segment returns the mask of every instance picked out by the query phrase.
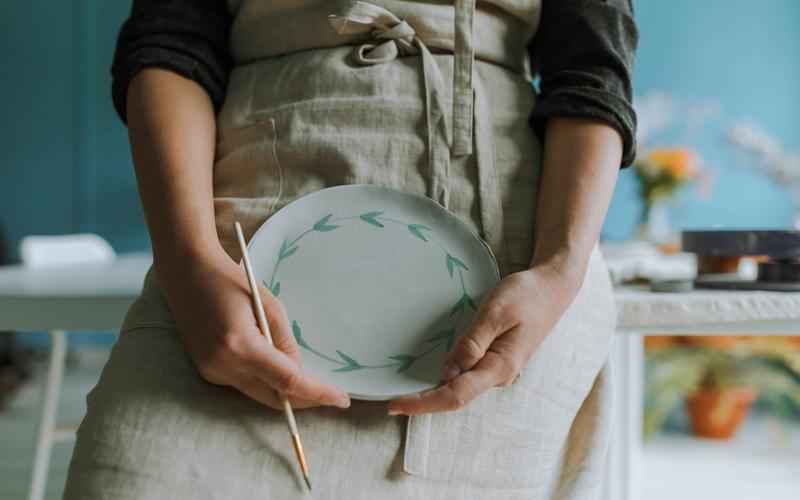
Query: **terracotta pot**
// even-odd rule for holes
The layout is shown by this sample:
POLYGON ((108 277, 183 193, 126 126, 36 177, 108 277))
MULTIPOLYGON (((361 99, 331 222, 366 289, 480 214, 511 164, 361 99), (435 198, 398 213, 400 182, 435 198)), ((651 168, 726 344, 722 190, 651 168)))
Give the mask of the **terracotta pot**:
POLYGON ((726 351, 732 350, 740 340, 747 337, 727 336, 695 336, 685 336, 684 341, 689 345, 726 351))
POLYGON ((678 336, 663 336, 660 335, 656 336, 644 336, 644 347, 646 352, 654 352, 671 347, 680 343, 680 340, 678 336))
POLYGON ((687 409, 694 435, 704 438, 726 440, 730 439, 734 436, 746 417, 756 397, 755 391, 749 388, 733 388, 720 391, 708 390, 699 390, 687 398, 687 409))

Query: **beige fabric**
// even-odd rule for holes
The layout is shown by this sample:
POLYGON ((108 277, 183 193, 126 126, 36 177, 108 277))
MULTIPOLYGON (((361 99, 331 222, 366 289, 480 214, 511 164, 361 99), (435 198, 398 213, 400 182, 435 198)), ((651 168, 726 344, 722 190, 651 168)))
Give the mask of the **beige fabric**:
MULTIPOLYGON (((328 15, 343 11, 353 4, 353 0, 287 0, 283 1, 227 0, 235 16, 231 39, 232 54, 237 64, 245 64, 265 58, 315 48, 328 48, 356 42, 358 36, 342 39, 326 20, 328 15)), ((492 0, 478 2, 474 25, 475 58, 505 66, 514 71, 527 74, 526 42, 534 35, 539 22, 541 0, 492 0)), ((453 2, 442 0, 372 0, 373 4, 381 6, 407 22, 418 32, 432 50, 452 52, 454 47, 455 30, 453 2)))
MULTIPOLYGON (((234 259, 240 258, 231 221, 240 220, 248 237, 275 211, 298 197, 327 186, 349 183, 379 184, 429 196, 445 206, 482 235, 497 256, 502 276, 526 268, 530 260, 541 148, 526 121, 536 101, 522 62, 525 44, 538 24, 539 0, 478 2, 402 1, 351 2, 287 0, 280 2, 230 1, 235 18, 231 42, 236 62, 219 120, 214 182, 217 227, 223 246, 234 259)), ((610 393, 605 368, 615 317, 611 286, 604 263, 595 248, 585 282, 575 301, 511 387, 492 390, 461 411, 407 418, 388 418, 384 403, 355 401, 350 410, 318 409, 297 412, 300 431, 314 471, 315 499, 590 499, 599 494, 609 431, 610 393)), ((97 387, 90 394, 88 415, 81 426, 65 498, 293 498, 301 492, 282 415, 259 406, 232 391, 203 383, 181 347, 154 272, 150 272, 141 297, 128 313, 120 339, 97 387)))

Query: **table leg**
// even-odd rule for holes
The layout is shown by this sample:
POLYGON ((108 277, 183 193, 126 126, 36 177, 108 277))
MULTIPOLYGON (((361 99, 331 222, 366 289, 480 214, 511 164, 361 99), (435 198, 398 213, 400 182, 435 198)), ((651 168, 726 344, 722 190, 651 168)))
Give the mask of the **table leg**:
POLYGON ((55 435, 56 419, 63 376, 67 345, 66 331, 56 330, 49 333, 52 340, 48 371, 41 412, 29 494, 29 500, 40 500, 44 498, 51 453, 55 435))
POLYGON ((616 338, 611 360, 612 375, 615 389, 614 400, 615 425, 611 446, 605 496, 605 500, 640 500, 641 490, 642 458, 642 424, 644 367, 643 336, 631 333, 619 333, 616 338))

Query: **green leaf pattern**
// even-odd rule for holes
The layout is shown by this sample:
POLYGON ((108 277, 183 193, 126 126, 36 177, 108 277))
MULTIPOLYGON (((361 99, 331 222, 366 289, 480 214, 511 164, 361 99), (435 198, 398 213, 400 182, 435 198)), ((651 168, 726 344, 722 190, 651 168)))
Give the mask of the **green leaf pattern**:
POLYGON ((296 320, 292 322, 292 328, 294 337, 298 345, 306 349, 310 349, 310 346, 306 342, 302 335, 301 328, 296 320))
POLYGON ((430 228, 421 224, 409 224, 407 227, 411 234, 425 242, 430 241, 426 237, 422 232, 422 230, 426 230, 431 231, 430 228))
POLYGON ((351 371, 361 369, 366 367, 361 364, 351 357, 339 350, 336 350, 336 352, 343 361, 344 359, 344 366, 336 369, 333 371, 340 372, 351 371))
POLYGON ((398 355, 388 356, 388 358, 399 362, 398 367, 396 371, 400 373, 405 371, 420 357, 415 355, 403 354, 398 355))
POLYGON ((329 224, 328 220, 329 221, 333 214, 328 214, 316 222, 313 227, 313 231, 323 232, 327 232, 336 229, 341 226, 329 224))
POLYGON ((375 211, 373 212, 368 212, 360 215, 359 218, 364 221, 372 225, 381 228, 385 228, 384 224, 378 221, 378 217, 384 213, 381 211, 375 211))
POLYGON ((298 250, 298 246, 289 244, 288 240, 284 240, 284 241, 279 252, 279 260, 283 260, 289 257, 294 254, 298 250))
POLYGON ((468 268, 462 261, 448 253, 446 255, 446 264, 449 275, 453 278, 455 268, 460 268, 464 270, 468 270, 468 268))
MULTIPOLYGON (((330 356, 313 348, 303 337, 300 325, 295 319, 292 324, 293 336, 300 347, 336 365, 333 372, 348 372, 365 369, 395 368, 398 373, 406 371, 419 359, 434 351, 440 346, 444 346, 446 352, 451 350, 455 342, 457 332, 455 327, 448 327, 434 334, 423 342, 428 348, 418 353, 405 353, 388 356, 387 363, 371 365, 362 363, 340 350, 335 350, 337 357, 330 356)), ((329 213, 315 222, 311 229, 303 233, 291 242, 285 239, 278 253, 278 258, 272 276, 272 284, 267 286, 276 297, 280 294, 281 281, 275 281, 279 266, 281 261, 293 255, 299 248, 296 243, 310 231, 328 232, 341 227, 332 221, 333 214, 329 213)), ((460 297, 451 309, 450 317, 465 313, 468 308, 477 311, 476 303, 467 291, 464 282, 463 272, 469 271, 468 265, 445 250, 446 268, 451 279, 458 275, 460 286, 460 297)), ((378 228, 385 228, 385 222, 394 222, 403 224, 414 237, 426 243, 430 241, 430 235, 426 235, 423 231, 432 232, 431 228, 421 224, 409 224, 389 218, 380 219, 384 211, 371 211, 358 215, 358 219, 378 228)), ((356 217, 345 217, 336 220, 352 219, 356 217)))

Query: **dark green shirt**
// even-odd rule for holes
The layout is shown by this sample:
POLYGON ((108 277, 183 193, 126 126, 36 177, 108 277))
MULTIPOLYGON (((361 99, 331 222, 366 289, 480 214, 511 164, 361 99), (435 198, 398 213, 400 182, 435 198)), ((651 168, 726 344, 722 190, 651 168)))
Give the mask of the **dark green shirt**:
MULTIPOLYGON (((586 117, 602 120, 617 130, 623 139, 623 166, 629 165, 635 157, 636 116, 632 106, 632 69, 638 38, 631 0, 542 0, 542 11, 538 32, 527 48, 532 67, 539 78, 539 99, 530 119, 531 126, 543 142, 547 119, 552 116, 586 117)), ((155 66, 174 71, 197 82, 207 91, 216 109, 221 107, 232 62, 228 49, 228 37, 232 20, 225 0, 134 0, 131 14, 122 27, 118 37, 112 69, 114 105, 122 120, 126 121, 125 103, 128 84, 133 76, 143 68, 155 66)))

